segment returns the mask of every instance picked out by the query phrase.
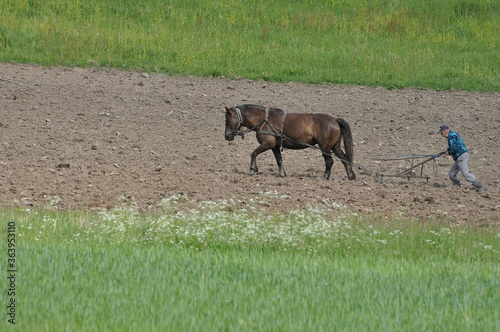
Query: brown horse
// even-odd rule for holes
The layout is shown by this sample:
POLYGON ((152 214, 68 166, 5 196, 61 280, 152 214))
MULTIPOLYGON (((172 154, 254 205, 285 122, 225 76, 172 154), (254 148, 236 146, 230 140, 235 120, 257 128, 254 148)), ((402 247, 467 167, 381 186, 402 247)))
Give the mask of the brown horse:
POLYGON ((299 114, 289 113, 276 108, 268 108, 256 105, 241 105, 229 108, 225 107, 226 112, 225 139, 231 142, 238 135, 243 135, 251 131, 256 131, 256 137, 260 145, 251 154, 250 173, 258 172, 256 157, 261 153, 271 149, 274 154, 279 170, 279 176, 287 177, 282 163, 281 148, 298 149, 318 146, 323 155, 326 167, 323 177, 328 180, 330 176, 333 163, 332 151, 342 162, 346 170, 349 180, 355 180, 356 176, 352 168, 353 158, 353 144, 350 126, 345 120, 324 114, 299 114), (345 152, 340 147, 341 139, 343 139, 345 152), (246 127, 248 129, 243 132, 242 127, 246 127))

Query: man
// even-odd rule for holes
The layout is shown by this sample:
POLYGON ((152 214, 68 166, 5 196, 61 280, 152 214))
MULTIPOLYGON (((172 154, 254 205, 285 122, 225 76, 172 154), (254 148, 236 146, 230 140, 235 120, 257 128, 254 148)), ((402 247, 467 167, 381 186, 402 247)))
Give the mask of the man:
POLYGON ((460 182, 457 177, 458 172, 460 171, 467 181, 471 183, 477 190, 481 192, 487 189, 485 185, 471 173, 470 174, 468 165, 469 155, 468 151, 460 135, 454 131, 450 130, 448 125, 440 125, 438 133, 447 138, 448 144, 448 148, 446 152, 447 155, 451 155, 454 161, 455 161, 449 170, 448 174, 454 186, 455 185, 460 186, 460 182))

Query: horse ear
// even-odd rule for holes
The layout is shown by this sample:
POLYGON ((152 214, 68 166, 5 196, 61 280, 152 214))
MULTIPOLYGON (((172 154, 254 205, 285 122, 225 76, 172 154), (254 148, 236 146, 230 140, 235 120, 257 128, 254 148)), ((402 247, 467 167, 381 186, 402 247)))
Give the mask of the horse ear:
POLYGON ((226 113, 230 113, 230 109, 227 107, 225 107, 225 109, 226 113))

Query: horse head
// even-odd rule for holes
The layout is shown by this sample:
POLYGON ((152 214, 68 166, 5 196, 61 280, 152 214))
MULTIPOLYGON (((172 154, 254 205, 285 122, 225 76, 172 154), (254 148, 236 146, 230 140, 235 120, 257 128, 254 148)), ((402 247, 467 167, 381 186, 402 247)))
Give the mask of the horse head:
POLYGON ((231 108, 225 107, 226 112, 225 113, 225 139, 228 141, 232 141, 238 133, 238 131, 242 125, 242 119, 240 110, 238 108, 232 107, 231 108))

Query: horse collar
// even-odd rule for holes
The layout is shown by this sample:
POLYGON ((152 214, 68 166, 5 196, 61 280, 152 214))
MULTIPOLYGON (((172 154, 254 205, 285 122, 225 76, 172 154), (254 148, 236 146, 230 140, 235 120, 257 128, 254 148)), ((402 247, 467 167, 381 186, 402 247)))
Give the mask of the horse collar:
POLYGON ((239 130, 241 127, 243 123, 243 121, 241 111, 238 107, 233 108, 235 109, 238 119, 238 128, 235 130, 239 130))

